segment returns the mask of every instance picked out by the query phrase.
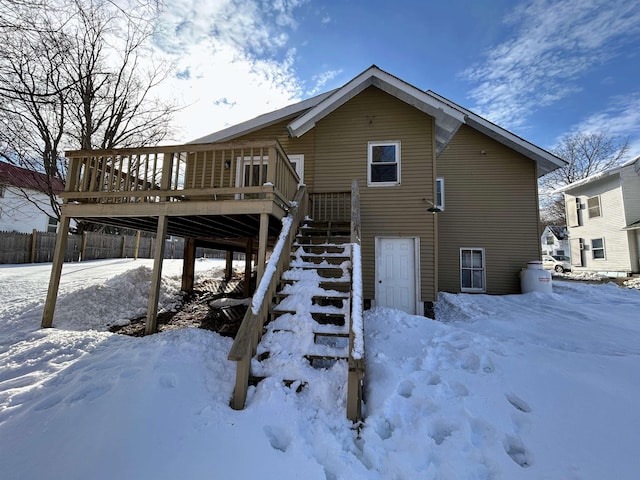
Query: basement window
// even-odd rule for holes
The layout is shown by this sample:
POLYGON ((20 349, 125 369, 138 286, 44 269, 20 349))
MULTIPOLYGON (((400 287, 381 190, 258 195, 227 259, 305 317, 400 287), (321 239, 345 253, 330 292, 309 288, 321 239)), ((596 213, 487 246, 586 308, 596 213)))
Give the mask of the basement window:
POLYGON ((368 142, 368 186, 396 186, 400 184, 400 141, 391 141, 387 142, 368 142))
POLYGON ((486 291, 485 280, 485 253, 484 248, 460 248, 460 255, 461 279, 461 292, 471 292, 482 293, 486 291))

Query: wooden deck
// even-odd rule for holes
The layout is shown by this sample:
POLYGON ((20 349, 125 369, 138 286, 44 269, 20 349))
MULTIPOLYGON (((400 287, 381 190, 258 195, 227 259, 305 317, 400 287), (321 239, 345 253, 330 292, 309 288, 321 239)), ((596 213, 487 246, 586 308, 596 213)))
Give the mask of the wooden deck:
MULTIPOLYGON (((248 258, 246 271, 251 273, 253 253, 257 253, 255 262, 258 279, 262 276, 266 262, 267 245, 277 236, 281 228, 281 220, 291 208, 301 180, 278 141, 195 144, 109 150, 72 151, 65 153, 69 163, 66 187, 62 195, 61 218, 48 293, 42 320, 42 327, 51 327, 71 218, 155 233, 158 240, 172 234, 187 239, 183 272, 183 289, 188 290, 193 287, 195 249, 197 245, 214 245, 233 251, 244 250, 248 258)), ((154 270, 149 300, 146 333, 156 331, 157 303, 165 242, 157 242, 154 257, 154 270)))
POLYGON ((126 228, 155 232, 158 227, 158 217, 167 216, 167 234, 191 238, 226 238, 233 239, 257 236, 260 228, 260 215, 269 215, 269 235, 277 234, 281 218, 286 214, 296 193, 300 181, 285 152, 277 141, 217 144, 202 144, 110 150, 80 151, 67 152, 69 171, 65 192, 61 194, 64 202, 62 212, 64 216, 126 228))

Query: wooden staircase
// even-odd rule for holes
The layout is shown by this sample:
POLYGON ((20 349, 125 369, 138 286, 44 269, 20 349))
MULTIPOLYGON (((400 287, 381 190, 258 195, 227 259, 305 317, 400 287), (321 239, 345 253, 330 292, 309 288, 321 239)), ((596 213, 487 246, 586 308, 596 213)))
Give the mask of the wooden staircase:
POLYGON ((316 222, 307 220, 299 229, 291 251, 289 268, 281 276, 280 287, 275 296, 275 303, 271 310, 271 320, 265 327, 265 332, 258 346, 251 367, 255 382, 267 377, 274 378, 295 389, 310 388, 321 379, 316 377, 321 369, 338 369, 344 371, 342 388, 346 387, 349 351, 349 322, 351 310, 351 251, 349 222, 316 222))
POLYGON ((263 380, 281 382, 297 391, 307 388, 306 394, 323 403, 330 402, 330 408, 338 408, 346 396, 346 416, 353 422, 362 422, 365 367, 365 357, 361 254, 360 201, 358 180, 353 180, 349 197, 351 204, 350 221, 311 221, 304 218, 308 198, 304 184, 299 188, 259 284, 251 306, 247 311, 227 358, 236 363, 236 380, 230 406, 238 410, 244 408, 247 397, 248 386, 263 380), (326 369, 338 371, 339 375, 327 375, 326 369))

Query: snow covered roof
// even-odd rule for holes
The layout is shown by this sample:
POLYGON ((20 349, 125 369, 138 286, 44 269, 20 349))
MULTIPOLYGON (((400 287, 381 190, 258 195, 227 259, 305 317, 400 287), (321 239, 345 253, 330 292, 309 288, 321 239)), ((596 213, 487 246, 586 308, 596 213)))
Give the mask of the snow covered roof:
MULTIPOLYGON (((10 185, 19 188, 33 190, 46 193, 48 182, 47 176, 42 173, 30 170, 4 162, 0 162, 0 184, 10 185)), ((64 190, 64 184, 56 179, 52 179, 51 182, 55 193, 58 194, 64 190)))
POLYGON ((445 98, 431 91, 424 91, 372 65, 342 87, 311 98, 200 138, 188 143, 203 143, 228 141, 284 120, 291 119, 287 127, 289 134, 293 137, 300 137, 313 128, 317 122, 369 87, 373 86, 434 117, 436 122, 436 153, 440 154, 462 124, 466 124, 527 157, 536 162, 539 177, 564 165, 564 160, 502 128, 445 98))
POLYGON ((585 185, 619 173, 625 168, 629 166, 634 165, 635 172, 640 175, 640 155, 622 164, 601 172, 595 174, 567 185, 558 189, 553 192, 555 194, 570 191, 574 189, 585 185))

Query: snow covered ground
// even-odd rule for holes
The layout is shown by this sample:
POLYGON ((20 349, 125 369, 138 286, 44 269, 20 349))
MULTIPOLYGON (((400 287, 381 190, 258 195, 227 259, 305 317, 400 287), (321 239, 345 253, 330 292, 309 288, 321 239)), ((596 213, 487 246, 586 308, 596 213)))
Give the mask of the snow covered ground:
MULTIPOLYGON (((553 293, 500 296, 442 294, 436 308, 438 322, 381 308, 366 313, 367 388, 366 421, 358 433, 345 418, 344 391, 332 389, 342 369, 326 370, 324 396, 312 397, 317 388, 297 392, 269 379, 250 389, 246 410, 234 411, 228 407, 236 367, 226 359, 232 340, 204 330, 183 329, 137 339, 107 332, 107 327, 145 313, 151 261, 111 260, 65 265, 53 329, 38 329, 51 265, 2 266, 0 274, 0 477, 5 479, 346 479, 636 479, 640 470, 640 290, 554 280, 553 293)), ((180 299, 180 261, 165 261, 161 305, 169 310, 180 299)), ((222 262, 197 262, 197 280, 222 276, 222 262)))

